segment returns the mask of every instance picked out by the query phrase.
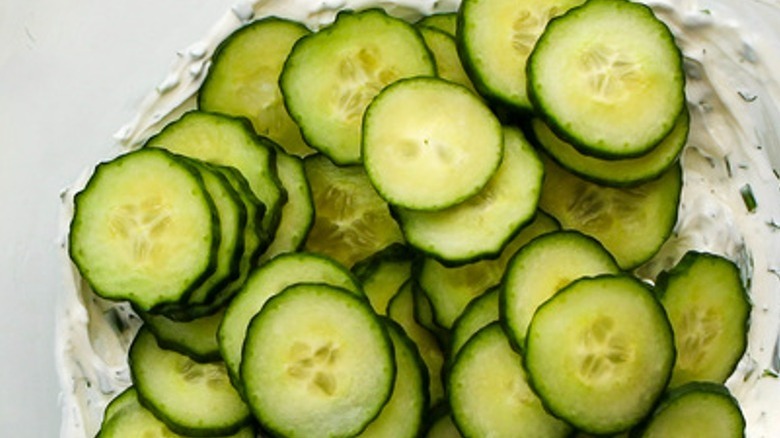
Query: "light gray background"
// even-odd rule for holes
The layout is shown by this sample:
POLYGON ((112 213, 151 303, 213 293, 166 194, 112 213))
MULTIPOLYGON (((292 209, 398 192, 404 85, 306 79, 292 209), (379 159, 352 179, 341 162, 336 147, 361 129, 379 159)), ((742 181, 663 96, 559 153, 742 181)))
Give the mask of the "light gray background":
POLYGON ((107 157, 114 146, 113 133, 131 118, 141 101, 165 76, 176 52, 197 41, 236 0, 1 0, 0 5, 0 436, 31 437, 59 437, 60 412, 54 350, 55 309, 63 293, 63 259, 57 248, 60 190, 74 180, 82 170, 107 157))

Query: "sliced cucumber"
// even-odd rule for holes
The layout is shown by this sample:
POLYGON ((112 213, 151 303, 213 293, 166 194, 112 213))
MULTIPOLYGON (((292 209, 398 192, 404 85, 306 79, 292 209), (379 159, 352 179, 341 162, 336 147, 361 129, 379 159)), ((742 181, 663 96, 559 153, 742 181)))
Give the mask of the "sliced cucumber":
POLYGON ((134 386, 129 386, 123 390, 113 398, 109 402, 106 406, 103 413, 103 417, 101 421, 101 428, 105 426, 106 422, 112 418, 117 413, 126 407, 134 405, 138 403, 137 392, 134 386))
POLYGON ((401 286, 410 279, 412 272, 413 255, 407 247, 400 245, 393 245, 356 264, 352 270, 359 280, 366 296, 377 313, 382 315, 386 314, 389 302, 401 286))
POLYGON ((188 301, 197 302, 206 302, 218 292, 229 284, 237 279, 240 273, 240 263, 245 251, 244 239, 247 222, 247 212, 246 207, 239 195, 223 172, 206 163, 195 160, 189 160, 194 169, 199 173, 215 205, 216 211, 219 217, 220 229, 220 238, 216 256, 217 260, 214 272, 199 285, 188 297, 188 301))
POLYGON ((408 244, 448 264, 460 264, 477 260, 497 257, 520 228, 534 218, 541 190, 544 170, 538 155, 519 129, 506 127, 503 132, 505 149, 502 162, 485 187, 476 195, 457 205, 437 211, 419 211, 397 208, 395 213, 408 244))
POLYGON ((672 34, 663 22, 657 19, 649 7, 626 0, 591 0, 550 22, 529 56, 527 68, 529 93, 534 106, 556 133, 585 154, 608 158, 623 158, 643 155, 657 145, 670 132, 683 108, 685 102, 682 57, 672 34))
POLYGON ((457 12, 441 12, 425 16, 418 20, 415 24, 418 28, 425 27, 433 28, 444 32, 454 38, 457 31, 457 12))
POLYGON ((451 332, 451 339, 448 351, 448 356, 451 361, 465 344, 477 331, 491 323, 499 320, 499 286, 494 286, 481 295, 473 299, 466 307, 453 324, 451 332))
POLYGON ((402 285, 390 302, 388 308, 388 316, 393 320, 399 323, 410 338, 415 342, 426 365, 429 377, 429 393, 431 406, 437 406, 446 399, 442 378, 442 374, 445 356, 437 337, 429 330, 420 324, 415 317, 413 283, 409 281, 402 285))
POLYGON ((269 300, 248 328, 241 365, 241 374, 246 398, 260 424, 276 435, 291 437, 318 437, 351 436, 363 430, 378 414, 391 394, 396 372, 391 341, 383 324, 366 301, 346 290, 322 284, 298 284, 289 287, 269 300))
POLYGON ((240 171, 247 180, 254 193, 267 208, 263 221, 263 229, 268 235, 273 235, 279 220, 279 210, 286 200, 286 196, 280 185, 276 172, 274 146, 269 140, 256 135, 246 119, 199 111, 192 111, 185 114, 179 119, 166 126, 160 133, 148 140, 146 147, 166 149, 179 154, 221 165, 234 167, 240 171))
POLYGON ((428 410, 428 378, 427 369, 414 342, 408 337, 400 325, 388 318, 384 318, 394 349, 395 360, 397 372, 391 397, 382 409, 379 415, 357 436, 363 438, 415 438, 419 436, 428 410))
MULTIPOLYGON (((187 436, 176 433, 172 430, 139 402, 135 388, 131 386, 118 397, 113 400, 106 410, 103 423, 97 436, 101 438, 122 438, 135 437, 154 438, 158 437, 163 438, 187 438, 187 436)), ((212 436, 214 438, 255 438, 256 434, 253 426, 247 425, 232 435, 212 436)))
POLYGON ((138 312, 149 331, 153 333, 159 344, 163 348, 176 351, 186 355, 198 362, 210 362, 222 360, 217 339, 217 330, 222 320, 224 308, 214 314, 186 321, 177 321, 162 315, 157 315, 147 312, 138 312))
POLYGON ((76 195, 74 216, 70 226, 69 249, 71 257, 82 275, 98 295, 113 300, 129 300, 142 309, 147 310, 165 303, 179 302, 212 273, 216 267, 220 236, 219 218, 214 203, 198 173, 173 154, 159 150, 138 150, 99 165, 83 191, 76 195))
POLYGON ((418 77, 399 81, 383 89, 371 102, 366 111, 363 124, 362 154, 367 175, 381 196, 391 204, 415 210, 437 210, 457 204, 478 193, 487 183, 500 164, 503 154, 503 135, 499 121, 486 105, 465 87, 437 78, 418 77))
POLYGON ((286 62, 279 83, 286 105, 292 117, 300 126, 306 142, 340 165, 360 163, 361 123, 364 111, 370 100, 385 86, 401 78, 422 75, 435 75, 434 63, 419 33, 409 24, 378 9, 369 9, 360 12, 346 11, 339 13, 333 24, 296 42, 286 62))
POLYGON ((173 351, 160 348, 154 335, 148 330, 142 328, 136 336, 129 351, 129 359, 131 375, 141 403, 149 409, 172 430, 180 434, 201 436, 208 435, 228 435, 236 432, 250 422, 250 411, 230 381, 225 365, 221 362, 199 363, 184 355, 173 351))
POLYGON ((307 177, 310 183, 315 212, 315 219, 304 246, 307 251, 325 254, 350 267, 394 243, 403 243, 403 236, 398 225, 391 215, 387 204, 376 192, 361 166, 340 167, 335 165, 322 154, 305 158, 304 163, 307 177))
POLYGON ((538 307, 555 295, 558 291, 579 278, 610 273, 615 274, 620 271, 614 259, 599 242, 594 239, 575 231, 561 231, 546 234, 533 240, 519 250, 508 263, 502 282, 500 296, 500 314, 508 334, 514 345, 521 349, 524 344, 528 326, 538 307))
POLYGON ((686 143, 689 129, 689 113, 683 110, 672 131, 654 148, 646 154, 639 157, 614 160, 608 160, 582 154, 570 144, 562 140, 540 119, 533 119, 532 124, 534 135, 540 145, 558 164, 581 177, 601 184, 615 186, 631 186, 657 178, 677 160, 686 143))
POLYGON ((461 438, 462 436, 453 421, 451 416, 448 411, 444 411, 441 415, 432 419, 432 423, 424 436, 427 438, 461 438))
POLYGON ((306 175, 302 159, 298 158, 281 151, 277 151, 276 161, 278 176, 287 196, 287 202, 282 206, 278 228, 271 243, 261 257, 260 262, 266 261, 281 253, 296 251, 302 247, 314 222, 314 208, 311 191, 306 175))
POLYGON ((491 287, 496 285, 500 282, 507 264, 515 252, 532 239, 542 234, 560 229, 554 219, 541 211, 532 222, 521 230, 506 246, 498 258, 494 259, 488 259, 453 267, 447 266, 432 258, 428 257, 421 260, 418 267, 415 271, 415 277, 420 287, 430 299, 437 324, 445 328, 450 328, 468 303, 491 287))
POLYGON ((672 270, 662 272, 656 282, 656 288, 674 330, 677 355, 670 386, 675 387, 690 381, 709 381, 723 383, 733 371, 747 347, 747 336, 751 305, 738 268, 733 262, 721 256, 689 250, 672 270))
POLYGON ((656 179, 633 187, 622 188, 603 186, 582 179, 562 169, 547 158, 545 162, 546 175, 540 200, 540 207, 554 216, 563 228, 578 230, 599 240, 613 255, 622 269, 627 270, 638 266, 651 258, 671 234, 677 219, 679 201, 682 187, 682 169, 678 162, 656 179))
POLYGON ((499 323, 494 322, 476 333, 456 356, 447 379, 452 416, 459 430, 467 437, 515 437, 519 436, 566 437, 571 433, 571 427, 546 411, 538 397, 529 386, 521 357, 512 348, 499 323))
POLYGON ((529 326, 525 346, 525 365, 532 385, 547 408, 555 415, 587 433, 603 435, 625 431, 637 424, 650 413, 666 387, 673 366, 675 353, 672 329, 662 307, 648 287, 635 278, 625 275, 605 275, 583 278, 572 283, 539 307, 529 326))
POLYGON ((532 107, 527 94, 526 83, 526 62, 540 35, 549 21, 553 18, 582 3, 585 0, 464 0, 459 10, 457 35, 461 54, 464 64, 476 87, 483 95, 517 110, 530 111, 532 107))
POLYGON ((218 331, 218 340, 222 356, 235 383, 239 386, 240 365, 242 358, 242 349, 245 341, 247 329, 252 319, 263 307, 269 299, 291 285, 298 283, 324 283, 345 289, 362 296, 362 289, 353 275, 341 265, 326 257, 308 253, 289 253, 280 255, 264 264, 251 273, 244 286, 228 305, 218 331))
POLYGON ((680 387, 669 393, 660 404, 653 414, 635 435, 639 438, 663 438, 673 436, 677 438, 694 438, 698 437, 719 438, 741 438, 745 436, 746 421, 739 406, 738 402, 724 386, 708 382, 691 382, 680 387))
POLYGON ((446 31, 423 25, 417 25, 418 29, 421 34, 435 61, 437 76, 450 81, 464 86, 476 93, 475 89, 463 67, 457 49, 457 45, 454 36, 450 35, 446 31))
POLYGON ((249 118, 257 134, 265 136, 277 143, 287 152, 294 155, 304 156, 314 152, 304 141, 298 127, 287 113, 278 83, 284 63, 295 42, 311 32, 301 23, 274 17, 270 17, 255 21, 237 30, 220 44, 215 51, 210 68, 198 95, 198 106, 201 110, 249 118))

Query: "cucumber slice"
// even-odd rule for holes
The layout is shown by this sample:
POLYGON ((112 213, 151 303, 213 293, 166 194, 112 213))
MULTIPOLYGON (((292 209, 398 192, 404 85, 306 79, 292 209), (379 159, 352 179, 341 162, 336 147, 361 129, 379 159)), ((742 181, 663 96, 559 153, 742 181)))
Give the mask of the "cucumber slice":
POLYGON ((244 284, 250 271, 255 265, 259 257, 268 246, 269 238, 262 228, 261 222, 265 214, 265 206, 256 198, 243 174, 233 167, 221 166, 211 167, 221 172, 227 179, 239 196, 247 212, 247 220, 243 235, 244 249, 239 261, 239 271, 237 276, 224 287, 214 290, 213 293, 195 298, 194 294, 184 302, 161 306, 153 311, 176 321, 185 322, 209 316, 223 308, 226 304, 244 284))
POLYGON ((304 142, 299 129, 286 110, 278 82, 284 63, 295 42, 311 32, 301 23, 274 17, 268 17, 253 22, 240 28, 222 42, 215 51, 210 68, 198 94, 198 106, 201 110, 248 118, 258 134, 265 136, 277 143, 288 153, 299 156, 308 155, 314 151, 304 142))
POLYGON ((561 231, 546 234, 533 240, 519 250, 508 263, 502 282, 500 296, 500 314, 508 334, 514 345, 521 349, 524 344, 528 326, 538 307, 555 295, 558 291, 579 278, 610 273, 615 274, 620 271, 615 261, 599 242, 594 239, 575 231, 561 231))
POLYGON ((389 302, 401 286, 411 278, 413 253, 406 247, 401 245, 391 245, 391 246, 358 263, 351 269, 360 282, 366 296, 377 313, 382 315, 386 314, 389 302))
POLYGON ((103 417, 101 423, 101 430, 105 425, 107 421, 108 421, 116 414, 126 407, 134 405, 138 403, 136 387, 129 386, 114 397, 110 401, 106 406, 103 413, 103 417))
POLYGON ((529 387, 521 357, 512 348, 499 323, 494 322, 476 333, 456 356, 447 379, 447 384, 453 420, 464 436, 501 437, 534 436, 554 438, 570 436, 571 427, 547 412, 533 390, 529 387))
POLYGON ((406 333, 416 344, 428 370, 429 380, 429 394, 431 407, 439 405, 446 399, 442 377, 442 373, 445 360, 445 356, 437 338, 432 332, 420 324, 415 318, 413 282, 408 280, 397 292, 388 305, 388 316, 401 325, 406 333))
POLYGON ((451 339, 448 351, 448 356, 451 362, 466 342, 482 328, 499 319, 499 286, 494 286, 481 295, 473 299, 466 307, 453 324, 451 332, 451 339))
POLYGON ((526 64, 528 57, 545 27, 551 19, 584 2, 584 0, 464 0, 459 10, 458 23, 458 39, 461 56, 465 67, 478 90, 484 95, 493 100, 516 110, 529 112, 532 107, 528 97, 526 83, 526 64))
POLYGON ((401 208, 394 210, 408 244, 448 264, 460 264, 477 260, 497 257, 520 228, 533 219, 541 191, 544 169, 538 155, 519 129, 507 127, 503 131, 505 150, 502 162, 485 187, 476 195, 457 205, 437 211, 418 211, 401 208))
POLYGON ((415 24, 418 28, 427 27, 436 29, 446 33, 454 38, 457 31, 457 12, 440 12, 425 16, 418 20, 415 24))
POLYGON ((401 78, 423 75, 435 75, 434 63, 419 33, 409 24, 378 9, 369 9, 359 12, 341 11, 333 24, 297 41, 286 61, 279 83, 288 110, 301 129, 306 142, 340 165, 360 163, 361 123, 364 111, 370 100, 385 86, 401 78))
POLYGON ((427 438, 461 438, 462 436, 454 423, 450 414, 446 411, 439 416, 433 419, 430 427, 424 436, 427 438))
POLYGON ((220 237, 219 218, 214 204, 199 174, 171 153, 159 150, 138 150, 99 165, 83 191, 76 195, 74 216, 70 225, 69 252, 79 271, 98 295, 111 300, 129 300, 141 309, 148 310, 161 304, 181 301, 215 270, 220 237))
POLYGON ((549 215, 539 212, 533 222, 521 229, 519 233, 506 245, 500 256, 495 259, 487 259, 459 266, 447 266, 430 257, 422 259, 415 273, 415 277, 420 287, 428 297, 433 307, 436 324, 449 329, 468 303, 491 287, 499 284, 510 259, 517 250, 537 236, 560 229, 558 225, 549 215))
POLYGON ((382 409, 380 413, 357 437, 364 438, 418 438, 428 410, 428 376, 426 367, 415 344, 406 334, 401 326, 388 318, 382 318, 386 325, 393 345, 397 372, 391 397, 382 409))
POLYGON ((746 421, 741 411, 737 401, 724 386, 709 382, 691 382, 676 389, 667 395, 640 431, 635 434, 638 438, 663 438, 671 436, 682 438, 708 437, 715 438, 741 438, 745 436, 746 421))
POLYGON ((219 218, 220 228, 220 242, 217 251, 217 262, 214 272, 190 294, 187 301, 205 302, 216 293, 238 278, 240 271, 240 262, 244 252, 244 234, 247 221, 247 213, 246 208, 239 195, 227 178, 221 171, 206 163, 193 160, 189 160, 194 169, 199 173, 214 203, 219 218))
POLYGON ((633 269, 653 257, 671 234, 677 219, 679 201, 682 187, 682 169, 679 163, 673 165, 657 179, 632 187, 623 188, 603 186, 582 179, 562 169, 549 159, 545 159, 546 176, 540 200, 540 207, 554 216, 564 229, 575 229, 596 238, 611 252, 623 270, 633 269))
POLYGON ((149 330, 142 328, 138 333, 131 346, 128 354, 132 378, 140 401, 172 430, 183 435, 205 436, 212 435, 228 435, 236 432, 250 422, 250 411, 231 383, 223 362, 198 363, 185 355, 173 351, 160 348, 155 337, 149 330))
POLYGON ((459 56, 456 42, 454 37, 445 31, 423 25, 418 24, 417 27, 433 57, 436 65, 437 76, 450 81, 465 86, 476 94, 476 90, 463 67, 459 56))
POLYGON ((391 204, 415 210, 437 210, 457 204, 478 193, 487 183, 500 164, 503 154, 503 135, 499 121, 486 105, 465 87, 437 78, 420 77, 398 81, 382 90, 366 109, 363 125, 362 153, 366 173, 381 196, 391 204))
POLYGON ((249 326, 241 364, 241 375, 247 400, 259 423, 274 434, 289 437, 318 437, 351 436, 363 430, 378 414, 390 396, 396 374, 392 345, 385 327, 366 301, 343 289, 321 284, 298 284, 289 287, 269 300, 249 326))
POLYGON ((531 123, 535 138, 542 147, 558 164, 581 177, 603 185, 618 186, 632 186, 657 178, 677 160, 686 143, 689 130, 689 115, 687 111, 683 111, 672 130, 659 144, 646 154, 640 157, 614 160, 607 160, 582 154, 577 149, 561 139, 540 119, 533 119, 531 123))
POLYGON ((177 120, 169 124, 157 135, 149 139, 145 146, 166 149, 176 153, 216 164, 233 167, 239 170, 247 180, 254 194, 266 207, 266 213, 263 219, 263 230, 269 235, 273 235, 278 224, 280 207, 286 200, 286 196, 280 185, 276 172, 275 161, 275 147, 269 140, 256 135, 246 119, 199 111, 190 111, 177 120))
POLYGON ((670 132, 683 108, 685 102, 682 57, 672 34, 663 22, 657 19, 649 7, 626 0, 591 0, 550 22, 539 39, 528 59, 527 69, 529 94, 535 108, 560 137, 569 142, 584 154, 607 158, 624 158, 642 155, 652 149, 670 132))
POLYGON ((751 305, 738 268, 733 262, 721 256, 689 250, 672 270, 661 272, 656 283, 657 292, 674 329, 677 357, 670 384, 673 388, 689 381, 710 381, 722 383, 731 375, 747 347, 747 337, 751 305))
MULTIPOLYGON (((140 403, 137 397, 137 392, 134 387, 130 387, 112 401, 105 411, 104 420, 97 436, 101 438, 116 438, 139 437, 152 438, 157 437, 176 438, 180 437, 186 438, 186 436, 175 433, 163 422, 156 417, 140 403)), ((225 438, 256 438, 255 430, 251 425, 247 425, 235 433, 228 436, 221 435, 225 438)), ((216 435, 212 438, 221 438, 216 435)))
POLYGON ((245 341, 247 329, 252 319, 264 306, 269 299, 291 285, 298 283, 324 283, 345 289, 362 296, 361 287, 353 275, 341 265, 326 257, 308 253, 289 253, 280 255, 264 264, 252 272, 241 291, 235 296, 228 306, 217 334, 220 350, 230 373, 237 386, 241 385, 239 378, 243 346, 245 341))
POLYGON ((555 295, 538 309, 529 326, 525 346, 525 364, 531 384, 550 412, 584 432, 600 435, 622 432, 634 426, 650 413, 666 386, 673 366, 675 353, 672 329, 663 309, 647 286, 635 278, 623 274, 588 277, 576 281, 555 295))
POLYGON ((282 206, 279 224, 273 240, 260 259, 260 263, 264 262, 281 253, 296 251, 302 247, 313 224, 314 218, 314 207, 311 192, 302 160, 282 151, 277 151, 276 158, 277 171, 281 184, 287 195, 287 202, 282 206))
POLYGON ((217 330, 224 314, 224 308, 214 314, 186 321, 177 321, 162 315, 157 315, 147 312, 138 312, 147 327, 153 334, 162 348, 173 350, 186 355, 198 362, 212 362, 222 360, 217 339, 217 330))
POLYGON ((391 215, 388 205, 376 192, 361 166, 340 167, 335 165, 322 154, 305 158, 304 163, 307 177, 311 187, 315 213, 314 223, 305 243, 304 248, 308 251, 326 254, 348 267, 352 267, 356 263, 395 243, 403 243, 403 236, 398 225, 391 215))

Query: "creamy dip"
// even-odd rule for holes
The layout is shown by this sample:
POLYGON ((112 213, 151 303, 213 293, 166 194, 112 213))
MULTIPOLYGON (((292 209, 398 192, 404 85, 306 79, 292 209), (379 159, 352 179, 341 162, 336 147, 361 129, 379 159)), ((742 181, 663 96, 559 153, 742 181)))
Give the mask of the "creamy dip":
MULTIPOLYGON (((780 381, 777 377, 780 366, 777 349, 780 326, 780 195, 777 169, 780 164, 780 140, 776 126, 780 126, 780 84, 773 73, 780 71, 780 52, 771 46, 780 40, 780 4, 757 1, 734 1, 656 0, 649 3, 674 32, 685 57, 688 102, 692 117, 690 141, 682 157, 685 175, 679 218, 674 235, 655 258, 636 273, 649 279, 671 266, 690 248, 728 256, 740 265, 753 302, 747 352, 727 384, 740 402, 747 420, 747 437, 776 437, 780 431, 780 381)), ((104 406, 119 392, 131 384, 125 354, 140 322, 127 305, 107 302, 93 295, 62 252, 72 287, 65 292, 57 323, 57 355, 62 391, 62 437, 91 437, 97 432, 104 406)), ((116 133, 117 142, 126 149, 135 148, 169 121, 195 105, 192 98, 201 83, 216 45, 234 30, 254 18, 272 15, 298 20, 315 30, 333 21, 339 10, 381 6, 394 15, 413 19, 436 12, 455 11, 457 0, 259 0, 239 2, 217 22, 204 38, 180 53, 172 70, 144 102, 136 117, 116 133)), ((73 196, 89 178, 88 170, 73 186, 63 191, 62 245, 65 250, 73 196)))

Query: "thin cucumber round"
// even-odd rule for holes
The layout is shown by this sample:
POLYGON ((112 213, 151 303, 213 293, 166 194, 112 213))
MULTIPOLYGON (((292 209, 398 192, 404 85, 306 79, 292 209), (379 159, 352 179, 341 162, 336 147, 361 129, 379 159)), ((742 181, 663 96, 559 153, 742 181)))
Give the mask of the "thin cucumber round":
POLYGON ((412 272, 412 267, 414 255, 410 249, 402 245, 392 245, 353 266, 352 271, 360 282, 365 294, 375 311, 379 314, 386 315, 389 302, 401 286, 410 279, 412 272))
MULTIPOLYGON (((130 437, 159 438, 187 438, 191 435, 181 435, 171 430, 164 422, 159 419, 139 402, 136 389, 131 386, 111 402, 107 408, 97 438, 126 438, 130 437)), ((247 425, 233 434, 216 436, 211 434, 211 438, 255 438, 256 434, 252 425, 247 425)))
POLYGON ((672 270, 662 272, 656 281, 656 289, 674 329, 677 355, 670 386, 675 387, 690 381, 709 381, 723 383, 732 373, 747 347, 747 337, 751 306, 748 295, 742 281, 740 270, 733 262, 721 256, 689 250, 672 270))
POLYGON ((174 351, 161 348, 151 331, 142 328, 135 337, 128 354, 131 374, 140 402, 150 410, 172 430, 180 434, 201 436, 210 435, 225 435, 234 433, 249 423, 251 418, 249 409, 231 383, 224 362, 197 363, 187 356, 174 351))
POLYGON ((146 147, 161 148, 183 155, 216 164, 235 167, 247 180, 254 194, 266 207, 266 213, 263 219, 263 230, 270 235, 274 234, 279 218, 279 210, 286 200, 286 195, 281 187, 276 173, 275 158, 275 147, 271 141, 266 138, 257 136, 246 119, 194 110, 168 125, 159 133, 147 141, 146 147))
POLYGON ((611 187, 594 183, 581 178, 563 169, 547 157, 545 163, 546 175, 540 200, 540 207, 555 217, 564 229, 575 229, 598 239, 615 258, 621 268, 627 270, 637 267, 654 256, 671 234, 676 223, 682 186, 682 166, 678 163, 674 164, 658 178, 633 187, 611 187))
POLYGON ((640 438, 664 438, 672 436, 679 438, 696 438, 700 437, 717 438, 741 438, 745 436, 746 421, 742 413, 738 402, 725 386, 709 382, 691 382, 671 391, 661 402, 653 414, 633 436, 640 438))
POLYGON ((439 210, 462 202, 478 193, 485 186, 500 164, 503 154, 503 133, 498 119, 483 102, 465 87, 437 78, 420 77, 398 81, 382 90, 367 107, 363 123, 362 153, 366 173, 381 196, 391 204, 415 210, 439 210))
POLYGON ((571 427, 545 410, 540 400, 528 384, 521 357, 512 348, 499 323, 494 322, 479 331, 467 342, 456 356, 447 378, 452 416, 459 430, 467 437, 501 437, 534 436, 555 438, 569 436, 571 427))
POLYGON ((217 330, 224 314, 224 307, 213 314, 193 319, 189 321, 179 321, 171 319, 163 315, 154 314, 147 312, 137 312, 144 321, 146 327, 154 334, 161 347, 182 353, 199 362, 211 362, 221 360, 221 356, 217 339, 217 330))
POLYGON ((542 34, 529 57, 527 67, 529 96, 535 108, 558 134, 585 154, 607 158, 624 158, 642 155, 652 149, 671 131, 684 105, 684 77, 681 54, 669 29, 645 5, 625 0, 591 0, 550 22, 542 34))
POLYGON ((357 437, 364 438, 414 438, 418 437, 428 411, 429 400, 428 389, 428 376, 427 369, 414 342, 408 337, 400 325, 388 318, 382 318, 386 325, 393 345, 397 372, 391 397, 384 406, 379 414, 357 437))
POLYGON ((452 360, 469 339, 478 331, 491 323, 499 320, 499 286, 494 286, 481 295, 473 299, 466 307, 454 323, 451 330, 451 337, 448 352, 449 359, 452 360))
POLYGON ((138 150, 99 165, 83 191, 76 195, 74 216, 70 225, 69 247, 70 255, 82 275, 97 294, 107 299, 120 300, 126 299, 145 311, 163 304, 181 301, 209 276, 216 267, 220 236, 219 218, 213 201, 198 172, 171 153, 159 150, 138 150))
POLYGON ((429 380, 429 398, 431 406, 436 406, 443 402, 446 398, 442 377, 442 373, 445 360, 445 356, 439 341, 433 332, 421 325, 415 317, 415 302, 413 281, 407 281, 399 289, 388 305, 388 316, 393 320, 399 323, 407 334, 416 344, 428 370, 429 380))
POLYGON ((311 187, 315 214, 314 222, 304 245, 305 250, 325 254, 335 259, 350 268, 356 263, 393 244, 403 242, 403 235, 396 221, 392 218, 388 205, 377 193, 361 166, 337 166, 322 154, 305 158, 304 163, 306 175, 311 187))
POLYGON ((614 259, 599 242, 594 239, 575 231, 559 231, 540 236, 518 250, 507 265, 502 281, 499 304, 501 317, 508 334, 514 345, 520 348, 524 345, 528 327, 537 309, 567 285, 583 277, 610 273, 615 274, 620 271, 614 259))
POLYGON ((495 258, 522 226, 531 221, 536 213, 544 172, 543 165, 536 152, 518 128, 505 127, 503 131, 505 151, 500 165, 487 184, 480 192, 461 203, 438 211, 420 211, 398 208, 394 211, 406 239, 410 245, 448 264, 461 264, 481 259, 495 258))
POLYGON ((435 65, 421 37, 414 27, 402 20, 392 17, 379 8, 360 11, 344 11, 339 13, 334 23, 315 33, 300 39, 294 46, 286 61, 279 83, 289 113, 298 124, 307 143, 340 165, 355 164, 361 162, 361 121, 366 107, 372 98, 385 86, 402 78, 423 75, 435 75, 435 65))
POLYGON ((442 30, 436 28, 418 24, 417 27, 432 55, 436 65, 436 72, 438 77, 464 86, 476 93, 473 85, 463 67, 458 52, 455 37, 442 30))
POLYGON ((291 285, 298 283, 324 283, 345 289, 362 296, 361 286, 351 273, 332 259, 319 255, 308 253, 287 253, 278 256, 259 267, 251 273, 244 286, 228 305, 217 333, 219 345, 222 356, 235 383, 240 387, 240 365, 242 358, 242 349, 245 341, 247 329, 252 319, 263 307, 269 299, 291 285))
POLYGON ((585 0, 464 0, 459 9, 457 38, 462 59, 469 74, 480 93, 494 101, 519 111, 529 112, 532 108, 527 91, 526 65, 528 57, 548 22, 553 18, 582 3, 585 0))
POLYGON ((260 263, 268 260, 281 253, 297 251, 302 247, 314 223, 314 208, 311 191, 302 160, 299 158, 282 151, 277 151, 276 156, 277 173, 281 184, 287 195, 287 202, 281 207, 279 224, 273 239, 268 247, 260 258, 260 263))
POLYGON ((657 178, 677 160, 686 143, 689 130, 690 119, 688 111, 683 111, 672 130, 659 144, 646 154, 635 158, 608 160, 583 154, 570 144, 561 139, 540 119, 533 119, 531 123, 535 138, 541 146, 558 164, 581 177, 601 184, 613 186, 633 186, 657 178))
POLYGON ((624 274, 582 278, 576 281, 555 295, 538 309, 529 326, 525 346, 525 364, 531 384, 545 405, 553 414, 585 432, 600 435, 614 434, 630 429, 649 414, 666 387, 674 363, 675 353, 672 329, 662 307, 648 287, 639 280, 624 274))
POLYGON ((428 297, 432 305, 436 323, 442 327, 449 329, 468 303, 491 287, 500 283, 508 262, 519 249, 534 238, 549 232, 556 231, 560 228, 554 218, 540 211, 531 223, 524 227, 508 242, 499 256, 494 259, 487 259, 457 266, 448 266, 431 257, 422 258, 419 262, 415 274, 415 279, 420 287, 428 297))
POLYGON ((346 290, 322 284, 297 284, 272 297, 250 324, 244 346, 241 373, 245 396, 255 416, 264 428, 276 435, 313 438, 320 437, 351 436, 361 431, 376 417, 391 395, 396 372, 391 341, 384 325, 365 300, 346 290))
POLYGON ((210 68, 197 96, 199 109, 248 118, 258 134, 265 136, 277 143, 288 153, 303 157, 314 152, 304 141, 298 127, 287 112, 278 83, 284 63, 294 44, 301 38, 311 33, 302 23, 275 17, 270 17, 255 21, 237 30, 222 42, 215 51, 210 68))
POLYGON ((454 38, 456 36, 457 28, 457 12, 441 12, 428 15, 423 17, 415 23, 415 26, 419 28, 423 27, 427 27, 436 29, 446 33, 454 38))

